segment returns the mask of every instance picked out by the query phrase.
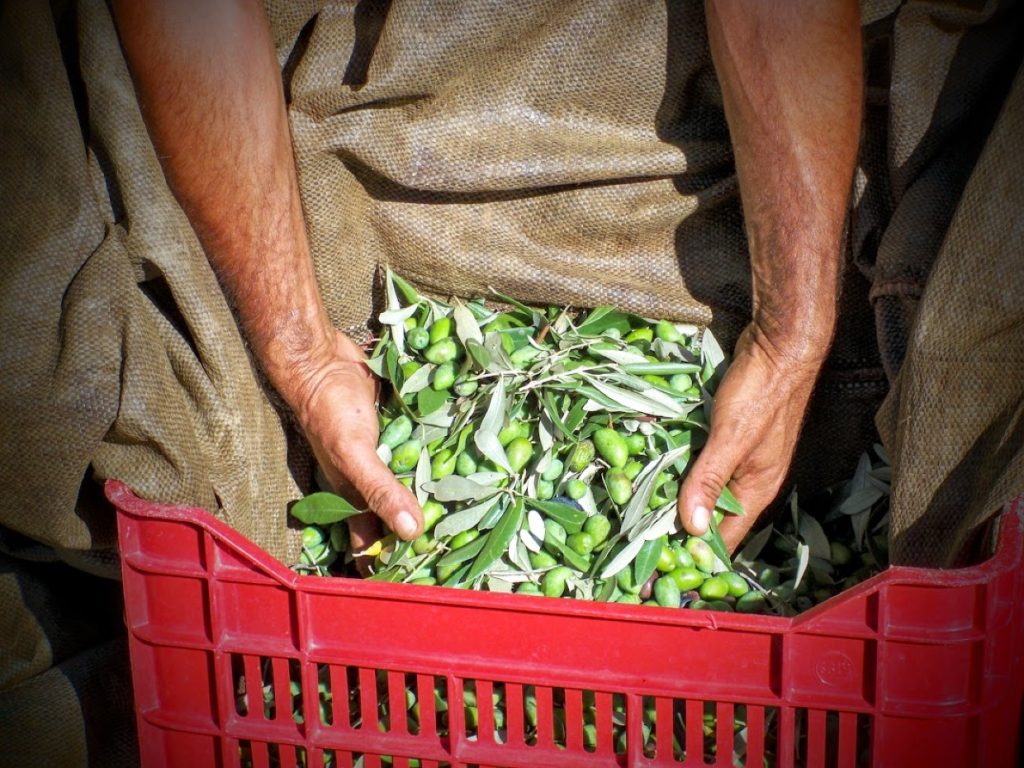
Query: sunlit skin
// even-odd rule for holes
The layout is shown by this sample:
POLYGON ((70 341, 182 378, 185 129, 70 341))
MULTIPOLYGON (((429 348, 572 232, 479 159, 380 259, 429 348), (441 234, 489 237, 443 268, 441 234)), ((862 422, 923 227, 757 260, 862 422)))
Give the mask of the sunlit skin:
MULTIPOLYGON (((254 0, 115 0, 112 7, 144 116, 170 186, 188 216, 235 310, 253 353, 272 384, 296 416, 334 488, 359 495, 377 516, 404 539, 414 539, 422 529, 422 513, 414 497, 377 457, 376 384, 360 348, 331 326, 317 287, 304 226, 280 72, 262 5, 254 0)), ((720 490, 728 482, 748 515, 723 522, 722 535, 733 548, 778 492, 786 475, 809 397, 833 334, 841 236, 860 125, 861 74, 858 6, 850 1, 787 3, 724 1, 707 4, 709 36, 732 138, 751 255, 754 318, 739 340, 731 367, 717 393, 709 440, 679 492, 680 516, 688 532, 701 533, 720 490)), ((373 534, 373 518, 351 521, 353 546, 361 549, 373 534)))

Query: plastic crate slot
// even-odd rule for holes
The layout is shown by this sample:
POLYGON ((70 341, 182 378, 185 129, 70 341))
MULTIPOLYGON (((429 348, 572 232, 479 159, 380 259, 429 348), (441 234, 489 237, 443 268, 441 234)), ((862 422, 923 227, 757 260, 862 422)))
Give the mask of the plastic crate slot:
POLYGON ((277 714, 277 707, 275 683, 272 665, 271 664, 272 660, 268 657, 259 657, 260 680, 263 700, 263 710, 264 718, 268 720, 274 720, 277 714))
POLYGON ((405 722, 407 732, 411 735, 418 735, 422 732, 421 722, 420 692, 416 674, 410 673, 399 673, 403 686, 403 694, 405 698, 406 714, 405 722))
POLYGON ((230 654, 231 682, 232 698, 234 702, 235 710, 236 714, 242 717, 248 716, 249 712, 249 707, 243 655, 237 654, 230 654))
MULTIPOLYGON (((434 676, 432 688, 433 694, 433 708, 435 715, 435 733, 449 733, 448 729, 449 719, 448 715, 449 709, 449 692, 447 679, 442 676, 434 676)), ((430 677, 422 676, 421 679, 425 678, 428 682, 430 677)), ((421 704, 425 708, 427 703, 421 704)), ((426 719, 426 713, 422 716, 426 719)))
POLYGON ((551 720, 552 726, 551 733, 552 741, 555 747, 565 749, 567 744, 566 707, 566 694, 565 689, 561 688, 550 688, 551 702, 551 720))
POLYGON ((317 709, 319 713, 320 723, 324 726, 330 727, 334 721, 334 715, 333 698, 331 684, 331 669, 328 664, 318 663, 314 666, 317 695, 317 709))
POLYGON ((598 743, 598 704, 596 691, 584 689, 581 693, 582 717, 582 746, 584 752, 592 753, 597 751, 598 743))
POLYGON ((612 748, 616 755, 623 756, 628 752, 628 723, 626 697, 624 693, 613 693, 611 697, 612 748))
POLYGON ((507 696, 505 682, 493 682, 492 697, 494 704, 492 709, 493 713, 493 738, 496 743, 503 744, 507 742, 507 696))
POLYGON ((641 700, 641 729, 644 757, 655 758, 657 754, 657 742, 658 734, 656 730, 657 720, 657 715, 655 697, 651 696, 643 696, 641 700))
POLYGON ((477 735, 479 719, 479 709, 476 694, 476 680, 467 679, 463 681, 462 688, 462 701, 464 728, 464 734, 468 739, 475 740, 477 735))
POLYGON ((538 717, 537 706, 536 687, 532 685, 526 685, 522 687, 522 705, 524 730, 523 731, 523 741, 528 746, 535 746, 537 743, 537 737, 538 717))
POLYGON ((291 705, 290 706, 291 716, 294 722, 301 725, 305 722, 305 716, 302 691, 301 666, 297 659, 292 658, 287 660, 288 684, 291 705))

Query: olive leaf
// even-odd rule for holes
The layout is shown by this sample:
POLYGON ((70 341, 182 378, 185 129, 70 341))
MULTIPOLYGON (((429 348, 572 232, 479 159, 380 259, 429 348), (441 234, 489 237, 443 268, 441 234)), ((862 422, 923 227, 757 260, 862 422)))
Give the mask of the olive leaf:
POLYGON ((568 504, 552 500, 542 500, 526 497, 525 501, 528 506, 543 513, 548 517, 561 525, 570 534, 580 532, 587 517, 587 513, 568 504))
POLYGON ((295 502, 290 509, 291 515, 301 522, 308 525, 326 525, 345 520, 362 512, 345 499, 333 493, 321 491, 310 494, 295 502))
POLYGON ((625 546, 618 553, 604 568, 600 574, 600 578, 605 579, 613 577, 632 564, 641 548, 648 542, 639 537, 627 542, 625 546))
POLYGON ((404 382, 399 392, 400 397, 418 393, 429 385, 431 376, 436 367, 435 365, 428 363, 421 366, 408 377, 404 382))
POLYGON ((486 536, 487 542, 478 554, 465 578, 470 581, 483 573, 496 561, 503 555, 522 524, 524 513, 524 506, 521 497, 504 513, 496 525, 486 536))
POLYGON ((474 500, 478 500, 490 497, 499 492, 498 488, 480 484, 457 475, 449 475, 441 479, 424 484, 424 488, 440 502, 474 500))
POLYGON ((715 507, 727 513, 744 517, 745 513, 741 504, 729 488, 724 486, 716 502, 715 507))
POLYGON ((655 571, 663 546, 662 541, 658 539, 644 541, 638 552, 633 566, 634 570, 634 584, 644 584, 655 571))
POLYGON ((483 336, 474 314, 461 302, 456 302, 452 314, 455 323, 457 336, 464 346, 472 341, 482 345, 483 341, 483 336))
POLYGON ((404 325, 405 321, 416 313, 419 308, 415 303, 397 310, 390 310, 383 312, 378 315, 378 322, 382 325, 396 326, 400 324, 404 325))
POLYGON ((775 529, 770 523, 751 537, 734 559, 735 562, 750 566, 756 560, 770 539, 775 529))
POLYGON ((796 553, 798 560, 797 570, 794 579, 794 590, 800 585, 809 563, 810 551, 808 545, 803 542, 797 542, 796 553))
POLYGON ((720 562, 727 569, 730 562, 730 555, 718 529, 718 525, 714 515, 711 515, 709 521, 709 527, 699 538, 707 543, 720 562))
MULTIPOLYGON (((398 313, 402 308, 397 295, 395 287, 395 276, 389 267, 386 271, 386 281, 387 311, 398 313)), ((391 335, 394 342, 394 348, 400 353, 405 353, 405 330, 404 323, 398 323, 390 326, 391 331, 391 335)))
POLYGON ((448 392, 443 390, 439 391, 431 388, 423 388, 418 391, 417 398, 417 406, 421 419, 436 412, 444 406, 448 399, 448 392))
POLYGON ((636 538, 634 530, 646 510, 647 505, 654 490, 654 484, 658 475, 664 467, 674 462, 689 450, 688 446, 683 446, 669 451, 648 463, 634 482, 635 489, 633 495, 623 511, 622 520, 622 531, 628 534, 631 540, 636 538))
POLYGON ((705 365, 710 365, 712 369, 717 369, 719 365, 723 363, 725 359, 725 355, 718 342, 709 328, 706 328, 702 335, 700 347, 701 351, 701 358, 705 365))
POLYGON ((452 536, 475 527, 483 517, 499 503, 501 497, 493 496, 479 503, 459 511, 448 514, 439 521, 432 532, 438 537, 452 536))
POLYGON ((593 388, 609 399, 622 410, 669 418, 682 417, 686 413, 680 405, 670 398, 667 403, 650 397, 645 393, 638 393, 594 379, 592 383, 593 388))
POLYGON ((612 348, 608 349, 591 346, 590 351, 621 365, 632 364, 644 364, 650 362, 643 355, 627 350, 612 348))
POLYGON ((415 470, 414 487, 418 503, 421 507, 428 499, 429 494, 424 487, 425 484, 431 481, 431 464, 430 455, 426 445, 423 445, 415 470))
POLYGON ((797 535, 808 545, 810 557, 829 560, 831 555, 829 541, 820 523, 811 514, 805 514, 801 516, 797 535))

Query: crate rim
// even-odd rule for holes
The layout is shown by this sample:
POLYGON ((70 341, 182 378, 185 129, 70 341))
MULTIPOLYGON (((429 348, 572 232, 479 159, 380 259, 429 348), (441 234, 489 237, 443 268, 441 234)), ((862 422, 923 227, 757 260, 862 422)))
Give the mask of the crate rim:
MULTIPOLYGON (((740 631, 753 630, 783 633, 798 632, 830 607, 836 597, 853 597, 874 592, 886 585, 909 584, 939 588, 968 586, 986 582, 994 575, 1012 570, 1020 563, 1024 546, 1024 499, 1023 495, 1004 506, 999 518, 994 550, 991 557, 975 565, 952 569, 938 569, 909 566, 893 566, 794 617, 783 617, 709 611, 654 610, 650 607, 579 600, 555 600, 540 596, 507 594, 457 589, 444 589, 444 601, 450 604, 493 610, 511 606, 520 611, 561 614, 627 621, 740 631)), ((205 509, 145 500, 121 480, 107 479, 104 488, 107 498, 123 513, 147 519, 163 519, 198 525, 283 586, 309 593, 328 594, 360 594, 414 602, 438 602, 438 587, 382 582, 346 577, 325 577, 298 573, 205 509)))

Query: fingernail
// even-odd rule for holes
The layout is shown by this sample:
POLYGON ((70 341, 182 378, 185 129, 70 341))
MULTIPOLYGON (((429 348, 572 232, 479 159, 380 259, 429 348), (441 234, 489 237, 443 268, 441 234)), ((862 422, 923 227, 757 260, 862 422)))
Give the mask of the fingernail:
POLYGON ((394 522, 394 530, 402 539, 409 539, 415 535, 417 528, 416 520, 410 512, 403 510, 396 515, 394 522))
POLYGON ((707 508, 699 505, 693 511, 691 518, 691 525, 697 530, 702 533, 708 529, 710 516, 707 508))

